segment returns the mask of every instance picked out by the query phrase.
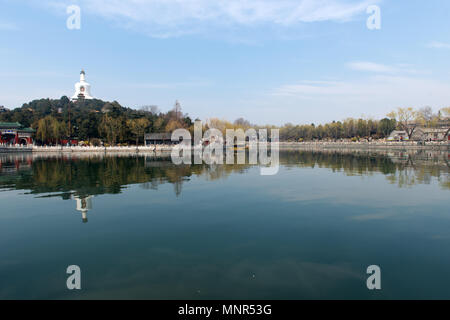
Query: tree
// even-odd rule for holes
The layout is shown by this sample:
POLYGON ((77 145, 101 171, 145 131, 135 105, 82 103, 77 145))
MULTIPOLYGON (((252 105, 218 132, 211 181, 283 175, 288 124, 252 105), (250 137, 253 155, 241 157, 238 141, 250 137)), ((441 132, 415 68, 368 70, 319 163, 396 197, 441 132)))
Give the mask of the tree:
POLYGON ((250 128, 251 126, 250 122, 241 117, 241 118, 236 119, 233 124, 237 127, 239 128, 246 129, 250 128))
POLYGON ((225 136, 227 128, 228 129, 233 129, 233 125, 229 122, 225 120, 223 120, 216 118, 210 118, 212 119, 208 119, 207 126, 207 128, 213 128, 218 130, 221 131, 224 136, 225 136))
POLYGON ((99 132, 98 132, 100 120, 96 113, 92 112, 89 112, 89 114, 87 118, 81 117, 77 117, 76 119, 78 130, 78 137, 83 140, 90 140, 94 138, 98 138, 99 136, 99 132))
POLYGON ((131 132, 135 135, 136 139, 136 146, 138 146, 139 141, 139 137, 143 136, 145 133, 150 124, 149 120, 145 118, 141 118, 139 119, 127 120, 127 126, 129 127, 131 132))
POLYGON ((64 122, 60 122, 52 116, 46 116, 38 121, 37 125, 37 129, 36 136, 40 141, 45 142, 52 142, 57 143, 63 137, 67 135, 67 127, 64 122))
POLYGON ((444 114, 445 118, 446 116, 445 122, 448 127, 447 131, 446 132, 443 137, 446 138, 450 131, 450 125, 449 121, 450 113, 450 107, 446 107, 441 109, 440 112, 444 114))
POLYGON ((343 121, 343 133, 345 138, 350 138, 355 136, 356 132, 354 120, 355 119, 349 118, 343 121))
POLYGON ((396 119, 397 122, 400 127, 401 128, 408 134, 408 138, 411 139, 417 125, 416 123, 412 122, 412 120, 416 118, 416 112, 413 108, 409 107, 410 108, 398 108, 397 111, 393 111, 387 115, 388 117, 392 119, 396 119))
POLYGON ((170 133, 171 132, 175 130, 180 128, 184 128, 184 126, 182 122, 176 119, 170 119, 165 128, 165 131, 170 133))
POLYGON ((366 121, 362 119, 358 119, 357 124, 357 132, 358 136, 362 137, 366 137, 368 134, 368 129, 366 121))
POLYGON ((172 111, 174 116, 176 120, 180 120, 183 116, 182 114, 181 105, 177 99, 174 106, 174 107, 172 111))
POLYGON ((158 132, 162 131, 165 127, 164 122, 165 124, 165 121, 163 117, 158 117, 153 123, 153 130, 154 132, 158 132))
POLYGON ((417 123, 418 122, 424 126, 430 126, 432 119, 433 121, 433 117, 434 117, 432 108, 428 106, 427 106, 418 110, 415 115, 417 123))
POLYGON ((51 140, 51 131, 52 133, 51 124, 51 120, 47 117, 38 121, 36 134, 36 138, 42 141, 43 142, 48 141, 50 138, 51 140))
POLYGON ((109 114, 105 114, 103 117, 99 127, 100 134, 102 134, 104 138, 106 138, 109 144, 111 145, 115 145, 118 137, 121 135, 122 128, 122 124, 120 119, 118 118, 112 118, 114 117, 107 115, 109 114))
POLYGON ((150 113, 154 115, 160 114, 159 107, 155 105, 146 105, 141 107, 140 108, 139 110, 143 112, 150 113))
POLYGON ((392 131, 395 130, 396 126, 396 121, 395 119, 391 119, 385 118, 381 120, 380 119, 378 126, 378 131, 377 131, 382 137, 386 137, 389 136, 392 131))
POLYGON ((450 117, 450 107, 446 107, 444 108, 443 108, 440 110, 442 114, 443 112, 444 116, 449 117, 450 117))
POLYGON ((62 96, 60 99, 60 106, 62 107, 69 104, 70 102, 69 98, 66 96, 62 96))

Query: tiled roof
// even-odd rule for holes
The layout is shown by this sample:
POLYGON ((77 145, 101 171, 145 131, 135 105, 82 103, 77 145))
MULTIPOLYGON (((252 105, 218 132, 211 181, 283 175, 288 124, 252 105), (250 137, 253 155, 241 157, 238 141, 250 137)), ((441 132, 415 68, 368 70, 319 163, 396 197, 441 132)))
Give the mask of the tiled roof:
POLYGON ((23 132, 27 132, 34 133, 36 130, 32 128, 20 128, 22 129, 18 129, 23 132))
POLYGON ((16 122, 0 122, 0 128, 20 128, 22 125, 20 123, 16 122))
POLYGON ((36 131, 35 130, 31 128, 23 128, 23 127, 20 123, 16 122, 0 122, 0 128, 7 129, 11 128, 12 129, 16 129, 23 132, 28 132, 32 133, 36 131))
POLYGON ((145 134, 145 139, 150 140, 171 140, 171 133, 152 133, 148 134, 145 134))

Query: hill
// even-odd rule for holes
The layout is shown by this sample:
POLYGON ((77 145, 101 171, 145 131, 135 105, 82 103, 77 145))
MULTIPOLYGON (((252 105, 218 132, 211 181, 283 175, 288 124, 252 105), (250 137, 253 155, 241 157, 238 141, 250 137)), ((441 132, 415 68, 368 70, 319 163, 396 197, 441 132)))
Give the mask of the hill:
POLYGON ((100 139, 113 143, 129 143, 136 142, 137 132, 162 132, 175 121, 179 127, 190 127, 192 123, 191 119, 186 115, 181 114, 179 104, 172 110, 166 113, 161 113, 155 108, 143 108, 139 110, 123 107, 116 101, 110 102, 97 99, 89 100, 82 100, 75 102, 70 101, 68 97, 64 96, 59 99, 39 99, 23 104, 22 107, 0 113, 0 121, 7 122, 18 122, 27 127, 31 127, 37 130, 36 140, 41 143, 56 143, 61 139, 65 139, 69 137, 76 137, 82 140, 100 139), (139 131, 136 129, 137 119, 141 119, 139 131))

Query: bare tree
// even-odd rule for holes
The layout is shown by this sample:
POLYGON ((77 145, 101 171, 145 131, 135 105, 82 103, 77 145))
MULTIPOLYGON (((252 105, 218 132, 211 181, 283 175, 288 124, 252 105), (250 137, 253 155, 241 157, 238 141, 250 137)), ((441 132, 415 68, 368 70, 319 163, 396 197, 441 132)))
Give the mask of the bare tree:
POLYGON ((182 118, 182 114, 181 105, 178 100, 176 100, 173 110, 174 115, 176 119, 176 120, 180 120, 182 118))
POLYGON ((239 118, 234 121, 234 125, 240 127, 244 128, 248 128, 252 126, 251 125, 249 121, 244 119, 244 118, 240 117, 242 118, 239 118))
POLYGON ((150 106, 150 112, 155 115, 159 114, 160 112, 159 107, 155 105, 151 105, 153 106, 150 106))
POLYGON ((432 120, 433 116, 433 111, 431 107, 429 106, 428 106, 421 108, 417 113, 417 115, 427 122, 432 120))
POLYGON ((444 114, 445 117, 450 117, 450 107, 446 107, 444 108, 443 108, 439 111, 444 114))
POLYGON ((407 134, 410 140, 416 128, 417 124, 413 121, 416 117, 416 112, 413 108, 409 107, 410 108, 398 108, 397 111, 393 111, 387 115, 389 117, 393 119, 396 119, 399 125, 407 134))
POLYGON ((140 109, 139 110, 143 112, 150 113, 156 115, 160 113, 159 107, 156 105, 147 105, 140 107, 140 109))

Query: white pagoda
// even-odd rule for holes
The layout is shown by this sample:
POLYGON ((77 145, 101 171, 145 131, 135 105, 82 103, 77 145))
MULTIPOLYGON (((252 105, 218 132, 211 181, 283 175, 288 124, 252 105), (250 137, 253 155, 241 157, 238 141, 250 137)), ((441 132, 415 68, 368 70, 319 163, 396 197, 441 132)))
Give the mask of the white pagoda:
POLYGON ((80 81, 75 84, 75 93, 73 97, 71 98, 73 102, 74 101, 81 99, 94 99, 91 95, 90 88, 90 84, 85 81, 85 72, 83 69, 80 73, 80 81))

